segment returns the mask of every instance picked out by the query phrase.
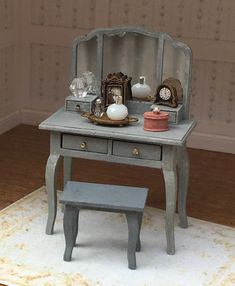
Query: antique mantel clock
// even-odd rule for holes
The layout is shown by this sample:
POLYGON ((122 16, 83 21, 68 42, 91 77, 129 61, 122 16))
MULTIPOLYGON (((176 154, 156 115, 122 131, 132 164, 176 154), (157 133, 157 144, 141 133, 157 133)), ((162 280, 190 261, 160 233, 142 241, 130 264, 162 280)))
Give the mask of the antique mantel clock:
POLYGON ((155 103, 164 105, 172 107, 177 107, 178 105, 176 90, 171 86, 167 84, 161 84, 158 88, 156 94, 156 98, 155 103))
POLYGON ((158 86, 155 97, 155 103, 160 104, 158 105, 163 105, 175 108, 176 107, 178 106, 178 102, 181 101, 182 101, 183 93, 182 87, 180 81, 177 79, 171 78, 167 78, 169 79, 164 80, 161 85, 158 86))

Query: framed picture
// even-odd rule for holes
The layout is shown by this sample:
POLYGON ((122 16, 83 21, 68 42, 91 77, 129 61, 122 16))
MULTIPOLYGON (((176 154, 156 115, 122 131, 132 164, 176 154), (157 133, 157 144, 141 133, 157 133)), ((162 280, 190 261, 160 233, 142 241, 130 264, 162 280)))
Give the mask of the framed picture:
POLYGON ((114 96, 120 95, 123 99, 124 90, 123 92, 123 86, 119 85, 107 85, 106 90, 107 88, 107 95, 108 97, 106 101, 104 102, 108 103, 105 105, 108 105, 114 103, 115 103, 114 96))
POLYGON ((125 104, 125 101, 132 98, 131 89, 131 80, 132 78, 127 76, 120 72, 119 73, 115 73, 109 74, 108 75, 106 79, 102 81, 102 95, 103 93, 105 107, 109 106, 111 104, 115 103, 115 101, 114 97, 118 95, 122 97, 122 103, 125 104))

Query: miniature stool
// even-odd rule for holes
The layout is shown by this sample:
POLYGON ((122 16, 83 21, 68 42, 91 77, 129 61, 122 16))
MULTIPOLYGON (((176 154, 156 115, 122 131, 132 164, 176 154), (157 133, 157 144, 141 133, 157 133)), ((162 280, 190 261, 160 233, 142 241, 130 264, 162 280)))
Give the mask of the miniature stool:
POLYGON ((136 269, 136 257, 135 252, 140 250, 141 246, 139 237, 143 213, 147 196, 148 190, 147 188, 142 188, 111 185, 68 181, 65 188, 60 197, 60 202, 65 205, 63 222, 65 239, 66 245, 64 255, 64 261, 70 261, 71 259, 72 251, 75 244, 78 231, 78 221, 79 209, 85 209, 103 211, 122 213, 126 215, 128 226, 128 246, 127 250, 128 266, 131 269, 136 269))

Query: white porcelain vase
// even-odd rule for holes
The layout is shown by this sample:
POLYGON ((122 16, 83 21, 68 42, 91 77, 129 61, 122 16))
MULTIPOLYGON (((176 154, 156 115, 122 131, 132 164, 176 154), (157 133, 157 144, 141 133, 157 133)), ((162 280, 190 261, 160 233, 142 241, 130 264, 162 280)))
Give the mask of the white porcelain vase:
POLYGON ((122 120, 126 118, 128 114, 128 110, 126 106, 123 104, 122 103, 122 97, 120 96, 116 96, 115 99, 116 103, 112 104, 108 106, 107 111, 106 113, 109 119, 114 120, 122 120))
POLYGON ((134 84, 131 89, 132 90, 132 94, 133 98, 141 99, 145 99, 151 96, 151 90, 150 86, 145 83, 145 77, 140 77, 139 79, 139 83, 134 84))

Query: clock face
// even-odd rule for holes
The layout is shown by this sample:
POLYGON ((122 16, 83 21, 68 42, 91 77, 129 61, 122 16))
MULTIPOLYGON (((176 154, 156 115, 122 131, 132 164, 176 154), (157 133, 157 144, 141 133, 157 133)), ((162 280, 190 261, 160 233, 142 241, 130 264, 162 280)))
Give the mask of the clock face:
POLYGON ((171 92, 169 88, 165 87, 161 88, 161 90, 159 91, 159 95, 162 100, 169 100, 171 96, 171 92))

